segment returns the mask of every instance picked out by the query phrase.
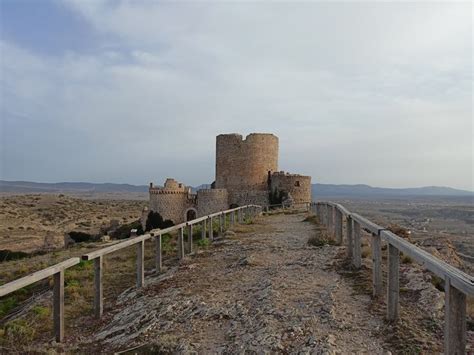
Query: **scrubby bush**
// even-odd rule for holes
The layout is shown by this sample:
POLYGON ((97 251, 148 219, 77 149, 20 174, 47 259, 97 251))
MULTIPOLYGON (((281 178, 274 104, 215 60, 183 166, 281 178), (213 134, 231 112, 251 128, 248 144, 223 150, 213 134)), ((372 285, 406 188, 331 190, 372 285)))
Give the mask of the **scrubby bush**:
POLYGON ((444 293, 444 280, 440 277, 436 275, 432 275, 431 278, 431 282, 439 291, 443 291, 444 293))
POLYGON ((308 240, 308 244, 314 246, 319 247, 327 245, 337 245, 337 244, 334 239, 329 238, 328 234, 326 232, 322 231, 317 231, 317 235, 311 236, 308 240))
POLYGON ((137 230, 137 235, 141 235, 145 233, 144 232, 141 224, 139 220, 135 221, 127 224, 125 224, 119 227, 114 231, 110 233, 110 237, 117 239, 125 239, 130 237, 132 228, 137 230))
POLYGON ((0 251, 0 262, 13 260, 17 260, 25 258, 30 256, 30 254, 28 253, 23 252, 19 251, 13 251, 5 249, 1 250, 0 251))
POLYGON ((16 297, 12 296, 5 299, 1 300, 0 301, 0 318, 1 318, 6 315, 9 311, 13 309, 17 306, 18 306, 18 301, 16 297))
POLYGON ((199 239, 197 243, 198 246, 201 247, 208 247, 210 243, 209 241, 210 240, 206 238, 204 239, 199 239))
POLYGON ((99 238, 95 235, 93 235, 88 233, 77 231, 72 231, 68 233, 69 237, 77 243, 86 242, 92 242, 97 240, 99 238))
POLYGON ((174 223, 170 220, 163 220, 162 216, 157 212, 151 211, 150 211, 147 218, 145 231, 149 231, 157 228, 162 229, 170 227, 174 225, 174 223))

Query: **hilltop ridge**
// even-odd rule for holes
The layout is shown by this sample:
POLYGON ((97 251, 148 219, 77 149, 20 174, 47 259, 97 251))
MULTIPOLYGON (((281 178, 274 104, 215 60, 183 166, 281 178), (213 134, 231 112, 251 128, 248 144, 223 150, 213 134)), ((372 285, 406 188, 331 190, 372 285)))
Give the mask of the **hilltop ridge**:
MULTIPOLYGON (((442 186, 428 186, 412 188, 391 188, 375 187, 364 184, 325 184, 317 183, 312 185, 313 196, 324 197, 334 197, 338 196, 351 197, 378 197, 411 196, 463 196, 474 197, 474 191, 463 190, 442 186)), ((113 183, 68 182, 44 183, 25 181, 12 181, 0 180, 0 193, 20 194, 31 193, 71 193, 75 194, 106 193, 132 193, 139 194, 143 193, 147 198, 148 190, 148 185, 140 185, 113 183)), ((203 188, 207 188, 211 185, 203 184, 192 188, 196 190, 203 188)))

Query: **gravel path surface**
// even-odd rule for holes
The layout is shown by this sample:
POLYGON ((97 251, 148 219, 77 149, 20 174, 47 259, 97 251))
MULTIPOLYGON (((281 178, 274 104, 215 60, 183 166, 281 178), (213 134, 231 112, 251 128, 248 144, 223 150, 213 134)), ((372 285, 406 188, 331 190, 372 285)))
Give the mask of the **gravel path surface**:
POLYGON ((145 288, 139 291, 131 289, 121 294, 114 314, 110 314, 89 345, 106 351, 127 349, 138 347, 134 352, 143 353, 148 351, 213 353, 361 353, 385 353, 383 341, 375 336, 383 321, 368 313, 369 297, 362 295, 354 294, 352 286, 335 271, 333 266, 339 247, 327 246, 317 248, 307 245, 308 238, 316 233, 314 224, 303 222, 306 214, 279 214, 258 218, 253 225, 235 226, 236 233, 228 232, 226 238, 216 242, 208 249, 188 257, 178 266, 169 266, 167 271, 158 277, 149 277, 145 288))

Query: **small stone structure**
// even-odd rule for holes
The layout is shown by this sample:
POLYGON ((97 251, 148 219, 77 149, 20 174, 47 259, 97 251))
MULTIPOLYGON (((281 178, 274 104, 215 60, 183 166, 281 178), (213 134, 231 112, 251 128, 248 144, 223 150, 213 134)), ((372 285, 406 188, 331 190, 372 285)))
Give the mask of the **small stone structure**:
POLYGON ((170 178, 166 180, 163 187, 157 187, 150 183, 149 194, 149 208, 143 211, 142 224, 146 224, 146 215, 151 211, 160 213, 163 219, 172 220, 175 224, 226 209, 249 204, 256 204, 264 206, 277 203, 293 204, 311 202, 311 177, 278 171, 278 156, 279 144, 278 137, 272 134, 251 133, 244 140, 241 134, 221 134, 216 137, 216 173, 215 180, 211 185, 211 189, 202 189, 193 194, 191 188, 170 178))

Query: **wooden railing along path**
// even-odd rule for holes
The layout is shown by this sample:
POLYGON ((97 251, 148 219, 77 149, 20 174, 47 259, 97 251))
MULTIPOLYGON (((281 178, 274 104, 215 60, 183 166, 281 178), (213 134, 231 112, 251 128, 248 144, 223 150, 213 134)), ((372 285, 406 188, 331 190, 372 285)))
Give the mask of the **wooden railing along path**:
POLYGON ((79 264, 80 260, 94 260, 94 313, 97 318, 101 318, 103 311, 103 257, 110 253, 135 245, 137 250, 136 275, 136 286, 139 288, 144 286, 144 254, 145 241, 154 238, 156 242, 155 265, 155 272, 159 274, 162 270, 162 235, 178 230, 178 259, 184 259, 185 252, 184 230, 187 229, 187 252, 192 254, 193 248, 192 230, 194 225, 201 224, 201 238, 208 238, 212 241, 214 237, 213 220, 218 218, 218 229, 221 234, 227 227, 227 216, 230 216, 230 225, 237 223, 243 223, 245 218, 252 218, 261 211, 261 207, 256 205, 248 205, 214 213, 164 229, 153 230, 144 235, 132 237, 126 240, 97 250, 79 257, 74 257, 11 282, 0 286, 0 297, 4 296, 34 283, 52 276, 54 280, 53 303, 53 312, 54 334, 57 342, 62 342, 64 338, 64 276, 65 270, 75 265, 79 264))
POLYGON ((372 260, 372 281, 373 295, 379 297, 383 295, 382 272, 382 242, 386 242, 388 246, 388 269, 386 299, 388 320, 396 320, 399 316, 399 272, 400 252, 410 257, 445 281, 445 313, 444 346, 445 354, 464 354, 466 347, 466 296, 474 296, 474 277, 467 274, 435 257, 429 253, 405 240, 386 229, 355 213, 350 212, 340 204, 329 202, 311 203, 311 209, 319 218, 321 223, 325 225, 338 243, 343 244, 343 223, 345 223, 345 235, 348 256, 351 260, 354 267, 361 268, 361 229, 366 230, 371 236, 372 260))

